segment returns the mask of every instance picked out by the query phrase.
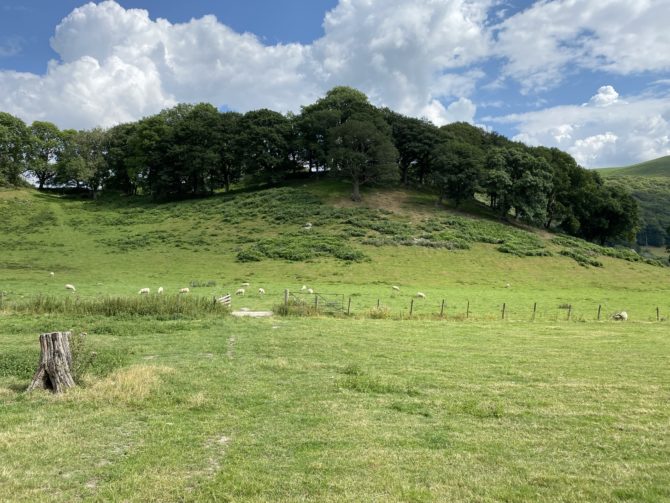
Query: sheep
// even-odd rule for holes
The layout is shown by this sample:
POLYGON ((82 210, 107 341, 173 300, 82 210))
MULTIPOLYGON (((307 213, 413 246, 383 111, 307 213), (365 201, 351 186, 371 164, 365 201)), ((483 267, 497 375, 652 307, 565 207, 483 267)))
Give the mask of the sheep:
POLYGON ((239 295, 244 296, 245 294, 245 289, 243 288, 238 288, 235 293, 235 295, 239 295))
POLYGON ((314 290, 312 288, 308 288, 307 291, 308 294, 314 294, 314 290))
POLYGON ((506 283, 505 286, 505 288, 511 288, 511 284, 510 283, 506 283))
POLYGON ((164 293, 164 289, 162 286, 158 288, 157 292, 160 296, 161 295, 164 293))
POLYGON ((626 321, 628 320, 628 316, 626 311, 620 311, 622 312, 618 312, 613 315, 613 319, 619 321, 626 321))
POLYGON ((425 299, 426 297, 426 295, 425 294, 421 292, 417 292, 416 297, 421 299, 425 299))
POLYGON ((51 278, 54 278, 55 274, 54 272, 50 272, 49 274, 51 278))
POLYGON ((307 290, 307 286, 306 285, 302 285, 301 289, 299 290, 303 291, 307 290))
POLYGON ((400 287, 395 285, 393 285, 392 288, 392 290, 400 292, 398 291, 400 291, 400 287))
POLYGON ((150 288, 146 288, 146 287, 139 290, 138 294, 145 295, 151 294, 150 293, 150 288))
POLYGON ((241 287, 245 287, 245 288, 250 286, 250 283, 246 282, 245 282, 241 284, 241 287))
POLYGON ((312 223, 308 222, 302 227, 306 230, 310 230, 312 227, 312 223))
POLYGON ((76 289, 74 285, 70 284, 66 284, 65 287, 65 289, 73 292, 76 292, 76 289))
POLYGON ((260 295, 264 295, 266 292, 264 288, 259 288, 258 290, 258 294, 260 295))
POLYGON ((190 289, 187 287, 183 287, 185 288, 181 288, 179 291, 180 294, 186 294, 190 292, 190 289))

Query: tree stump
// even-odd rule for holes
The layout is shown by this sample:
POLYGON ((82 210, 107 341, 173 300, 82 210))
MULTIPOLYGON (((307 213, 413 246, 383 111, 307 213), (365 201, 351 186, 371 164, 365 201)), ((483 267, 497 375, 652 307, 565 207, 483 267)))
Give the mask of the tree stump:
POLYGON ((27 390, 28 392, 37 389, 49 389, 56 393, 60 393, 71 387, 75 386, 74 380, 71 373, 72 363, 72 355, 69 342, 70 332, 55 332, 40 335, 40 346, 41 352, 39 366, 27 390))

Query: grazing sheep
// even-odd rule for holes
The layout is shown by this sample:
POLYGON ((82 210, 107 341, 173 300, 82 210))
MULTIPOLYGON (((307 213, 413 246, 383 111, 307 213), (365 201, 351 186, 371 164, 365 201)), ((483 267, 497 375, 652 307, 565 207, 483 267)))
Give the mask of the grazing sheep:
POLYGON ((245 282, 241 284, 241 287, 249 287, 250 285, 250 283, 246 282, 245 282))
POLYGON ((183 287, 185 288, 181 288, 179 291, 180 294, 186 294, 190 292, 190 289, 187 287, 183 287))
POLYGON ((264 295, 266 292, 264 288, 259 288, 258 290, 258 294, 260 295, 264 295))
POLYGON ((309 230, 312 228, 312 224, 309 222, 307 222, 303 227, 304 229, 309 230))
POLYGON ((417 292, 416 297, 421 299, 425 299, 426 297, 426 295, 425 294, 421 292, 417 292))
POLYGON ((51 278, 54 278, 55 274, 54 272, 50 272, 49 274, 51 278))
POLYGON ((164 293, 164 289, 162 286, 158 288, 157 292, 160 296, 161 295, 164 293))
POLYGON ((306 285, 302 285, 301 290, 302 291, 303 291, 307 290, 307 286, 306 285))
POLYGON ((147 295, 150 294, 150 288, 141 288, 138 293, 141 294, 147 295))
POLYGON ((244 296, 245 294, 245 289, 243 288, 238 288, 235 293, 235 295, 239 295, 244 296))
POLYGON ((622 312, 618 312, 613 315, 613 319, 619 321, 626 321, 628 320, 628 316, 626 311, 620 311, 622 312))
POLYGON ((395 285, 393 285, 392 288, 392 290, 396 291, 400 291, 400 287, 395 285))
POLYGON ((505 288, 511 288, 511 287, 510 283, 506 283, 505 288))
POLYGON ((307 293, 310 294, 314 294, 314 290, 312 288, 308 288, 310 289, 307 289, 307 293))
POLYGON ((65 289, 73 292, 76 292, 76 289, 74 285, 70 284, 66 284, 65 287, 65 289))

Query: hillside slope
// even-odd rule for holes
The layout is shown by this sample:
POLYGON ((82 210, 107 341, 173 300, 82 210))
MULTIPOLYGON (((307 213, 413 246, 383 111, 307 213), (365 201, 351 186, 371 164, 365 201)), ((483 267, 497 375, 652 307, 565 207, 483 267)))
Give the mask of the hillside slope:
POLYGON ((373 307, 379 298, 392 309, 406 309, 418 290, 428 297, 414 309, 435 312, 442 299, 448 299, 447 310, 462 311, 466 302, 481 313, 496 313, 502 303, 526 311, 536 302, 553 311, 568 303, 592 311, 601 303, 612 310, 624 307, 646 313, 670 291, 670 268, 646 263, 633 251, 602 248, 577 240, 511 226, 491 220, 471 217, 436 207, 433 199, 410 191, 379 191, 364 195, 364 205, 352 207, 346 200, 347 188, 327 182, 165 204, 154 204, 138 198, 110 198, 97 201, 70 199, 26 190, 0 192, 0 248, 0 287, 6 301, 39 293, 66 297, 64 283, 75 283, 79 297, 106 295, 137 295, 139 288, 163 286, 169 293, 190 285, 192 294, 209 296, 234 291, 244 282, 251 283, 246 296, 235 300, 238 306, 269 307, 280 302, 285 288, 298 292, 303 284, 329 294, 352 297, 356 309, 373 307), (259 286, 267 291, 266 297, 254 294, 259 286), (391 291, 391 285, 401 286, 401 293, 391 291))
POLYGON ((663 157, 640 163, 624 167, 606 168, 596 170, 602 175, 606 177, 611 176, 634 176, 657 177, 670 177, 670 156, 665 156, 663 157))

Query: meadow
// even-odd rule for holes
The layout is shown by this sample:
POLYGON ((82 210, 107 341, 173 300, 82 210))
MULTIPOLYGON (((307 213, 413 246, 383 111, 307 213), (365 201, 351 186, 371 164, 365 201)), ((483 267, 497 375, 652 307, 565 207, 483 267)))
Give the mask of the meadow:
POLYGON ((433 204, 434 200, 416 192, 392 190, 366 193, 362 207, 348 203, 344 186, 321 183, 164 204, 120 197, 91 201, 29 191, 0 191, 0 501, 670 501, 670 448, 668 444, 670 364, 670 268, 627 251, 606 249, 577 240, 498 222, 479 207, 479 218, 433 204), (38 334, 56 329, 87 333, 78 349, 78 387, 58 397, 42 391, 25 393, 39 356, 38 334), (233 308, 269 309, 281 306, 286 288, 311 305, 313 297, 299 293, 302 284, 351 305, 351 312, 238 320, 211 300, 249 281, 246 296, 233 298, 233 308), (167 296, 139 297, 138 289, 165 287, 167 296), (627 323, 612 322, 611 313, 627 310, 627 323), (64 283, 76 284, 76 294, 65 291, 64 283), (177 295, 178 288, 191 287, 187 297, 177 295))

